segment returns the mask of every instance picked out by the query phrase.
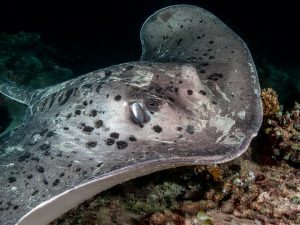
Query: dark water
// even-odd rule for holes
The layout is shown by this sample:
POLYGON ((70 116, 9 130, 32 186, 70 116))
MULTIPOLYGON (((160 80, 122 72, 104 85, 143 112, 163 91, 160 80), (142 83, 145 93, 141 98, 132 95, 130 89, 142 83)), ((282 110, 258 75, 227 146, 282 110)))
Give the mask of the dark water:
MULTIPOLYGON (((278 92, 282 101, 287 107, 297 100, 300 101, 300 36, 299 32, 300 22, 300 1, 242 1, 238 0, 232 1, 201 0, 195 1, 111 1, 106 2, 98 1, 87 3, 83 1, 66 4, 49 1, 40 1, 32 4, 26 1, 5 1, 0 3, 0 33, 16 34, 22 31, 39 34, 43 43, 59 51, 55 56, 55 62, 60 66, 71 69, 74 76, 107 66, 124 62, 139 60, 141 49, 139 38, 139 29, 147 17, 159 9, 172 4, 191 4, 201 6, 216 15, 239 35, 244 39, 253 55, 259 70, 262 87, 273 86, 278 92)), ((8 121, 6 106, 2 104, 0 111, 1 121, 8 121)), ((70 77, 61 77, 62 81, 70 77)))

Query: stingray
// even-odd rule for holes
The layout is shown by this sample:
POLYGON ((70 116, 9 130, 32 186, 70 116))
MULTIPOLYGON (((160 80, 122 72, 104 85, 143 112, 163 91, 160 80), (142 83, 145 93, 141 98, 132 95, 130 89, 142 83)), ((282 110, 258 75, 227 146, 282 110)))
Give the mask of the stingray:
POLYGON ((0 89, 3 94, 28 105, 30 113, 24 125, 1 137, 0 150, 1 177, 0 182, 0 224, 47 224, 78 204, 102 191, 122 182, 157 171, 186 165, 213 164, 229 161, 241 155, 247 148, 251 140, 257 133, 262 121, 262 111, 257 73, 250 52, 242 39, 216 17, 204 9, 188 5, 176 5, 159 10, 147 19, 141 29, 142 56, 140 61, 121 64, 98 70, 48 88, 31 91, 22 89, 12 83, 1 81, 0 89))

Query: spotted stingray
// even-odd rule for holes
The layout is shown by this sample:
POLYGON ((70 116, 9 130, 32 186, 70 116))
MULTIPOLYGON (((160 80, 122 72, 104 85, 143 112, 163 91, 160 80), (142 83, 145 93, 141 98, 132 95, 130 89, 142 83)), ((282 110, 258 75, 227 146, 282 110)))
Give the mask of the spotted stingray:
POLYGON ((222 163, 234 159, 244 152, 252 139, 257 133, 262 121, 262 111, 257 73, 250 53, 244 42, 220 20, 209 12, 201 8, 188 5, 176 5, 159 10, 146 20, 141 29, 142 56, 141 61, 126 63, 98 70, 54 86, 29 92, 1 80, 0 89, 3 94, 28 105, 31 114, 22 126, 2 137, 0 145, 0 166, 1 170, 0 187, 0 224, 39 225, 48 223, 85 200, 106 189, 124 181, 160 170, 187 165, 222 163))

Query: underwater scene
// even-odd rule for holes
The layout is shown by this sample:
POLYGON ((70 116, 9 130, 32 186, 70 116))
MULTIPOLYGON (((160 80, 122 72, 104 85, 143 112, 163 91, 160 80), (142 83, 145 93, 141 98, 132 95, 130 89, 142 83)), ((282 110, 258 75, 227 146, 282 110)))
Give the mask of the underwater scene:
POLYGON ((71 4, 42 1, 38 3, 13 1, 0 3, 0 225, 210 225, 268 225, 296 225, 300 223, 300 1, 286 2, 194 0, 147 1, 73 2, 71 4))

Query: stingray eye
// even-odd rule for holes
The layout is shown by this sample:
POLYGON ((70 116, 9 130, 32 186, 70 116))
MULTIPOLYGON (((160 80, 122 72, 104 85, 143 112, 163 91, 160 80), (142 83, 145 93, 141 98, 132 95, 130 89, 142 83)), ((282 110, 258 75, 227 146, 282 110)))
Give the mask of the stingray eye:
POLYGON ((145 103, 147 107, 153 110, 157 110, 162 104, 162 101, 158 99, 153 98, 150 98, 146 99, 145 103))
POLYGON ((130 103, 129 106, 130 116, 133 121, 142 127, 144 126, 142 125, 150 120, 150 118, 148 114, 147 114, 145 110, 141 104, 142 103, 136 102, 132 102, 134 103, 130 103))

